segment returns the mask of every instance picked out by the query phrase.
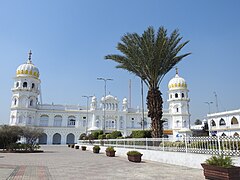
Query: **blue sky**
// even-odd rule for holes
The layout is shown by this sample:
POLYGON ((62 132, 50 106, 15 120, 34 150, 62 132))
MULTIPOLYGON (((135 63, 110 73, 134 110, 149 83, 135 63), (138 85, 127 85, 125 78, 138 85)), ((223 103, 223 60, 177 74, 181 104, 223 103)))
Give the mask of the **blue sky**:
MULTIPOLYGON (((109 91, 121 101, 124 97, 128 97, 128 81, 132 80, 132 107, 140 106, 140 82, 139 78, 121 69, 116 69, 114 62, 104 60, 104 56, 111 53, 118 53, 116 46, 122 35, 128 32, 136 32, 141 34, 148 26, 158 27, 163 26, 171 32, 177 27, 184 40, 191 40, 181 53, 192 52, 192 54, 179 63, 179 74, 186 79, 189 88, 191 118, 192 122, 198 118, 203 119, 208 111, 208 107, 205 101, 215 101, 213 91, 217 92, 220 111, 240 108, 239 93, 240 86, 239 80, 240 54, 240 22, 240 1, 236 0, 203 0, 199 1, 185 0, 181 1, 177 0, 123 0, 119 1, 107 0, 53 0, 49 1, 13 0, 11 1, 0 1, 0 83, 0 95, 0 124, 8 124, 9 118, 12 86, 16 68, 27 60, 27 53, 31 49, 33 53, 33 63, 39 68, 42 88, 43 103, 68 104, 75 104, 86 105, 86 101, 81 95, 96 95, 99 99, 104 93, 102 81, 96 81, 97 77, 103 77, 115 79, 107 84, 109 91)), ((176 73, 172 69, 165 77, 160 87, 166 102, 167 96, 167 83, 176 73)), ((210 110, 216 111, 214 103, 210 110)))

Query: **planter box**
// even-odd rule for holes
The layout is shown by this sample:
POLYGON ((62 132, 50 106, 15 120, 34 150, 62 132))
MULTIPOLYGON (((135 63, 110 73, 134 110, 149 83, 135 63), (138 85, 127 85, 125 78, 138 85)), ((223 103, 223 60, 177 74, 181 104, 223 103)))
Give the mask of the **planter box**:
POLYGON ((100 149, 93 149, 93 153, 99 153, 100 149))
POLYGON ((239 180, 240 178, 240 167, 233 167, 227 168, 221 167, 210 165, 203 163, 200 165, 203 167, 204 171, 204 175, 206 179, 215 180, 239 180))
POLYGON ((75 149, 79 149, 79 146, 77 145, 76 144, 75 149))
POLYGON ((138 154, 140 155, 128 155, 128 160, 132 162, 141 162, 141 160, 142 154, 138 154))
POLYGON ((81 146, 82 151, 86 151, 86 146, 81 146))
POLYGON ((117 151, 106 151, 106 155, 109 157, 115 157, 115 152, 117 151))

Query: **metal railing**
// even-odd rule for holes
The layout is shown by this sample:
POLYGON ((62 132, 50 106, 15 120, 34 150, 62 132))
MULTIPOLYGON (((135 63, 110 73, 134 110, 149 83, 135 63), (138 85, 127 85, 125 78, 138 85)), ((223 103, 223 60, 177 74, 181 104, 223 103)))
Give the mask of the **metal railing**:
POLYGON ((144 138, 136 139, 138 138, 124 139, 115 139, 93 140, 79 140, 78 143, 82 145, 93 145, 110 146, 124 148, 141 149, 161 151, 176 152, 192 153, 205 154, 221 154, 231 156, 240 156, 240 137, 224 137, 216 136, 214 137, 184 137, 180 139, 176 140, 167 138, 144 138))

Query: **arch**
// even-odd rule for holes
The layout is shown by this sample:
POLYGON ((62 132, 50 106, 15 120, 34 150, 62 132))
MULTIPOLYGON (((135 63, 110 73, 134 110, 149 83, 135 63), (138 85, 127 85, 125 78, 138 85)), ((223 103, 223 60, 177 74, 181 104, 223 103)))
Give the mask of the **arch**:
POLYGON ((11 123, 14 123, 15 117, 13 114, 11 117, 11 123))
POLYGON ((13 105, 16 106, 17 104, 17 102, 18 100, 16 96, 13 100, 13 105))
POLYGON ((66 144, 74 144, 75 142, 75 138, 74 134, 70 133, 67 135, 66 142, 66 144))
POLYGON ((33 99, 31 99, 29 104, 31 108, 32 105, 33 107, 33 99))
POLYGON ((216 124, 214 120, 212 118, 211 122, 211 126, 216 126, 216 124))
POLYGON ((183 92, 182 94, 182 98, 186 97, 185 96, 183 92))
POLYGON ((221 126, 225 126, 226 124, 225 120, 222 118, 221 118, 219 122, 220 127, 221 126))
POLYGON ((224 134, 223 132, 221 136, 226 136, 225 132, 224 134))
POLYGON ((47 115, 41 115, 40 118, 39 126, 48 126, 49 116, 47 115))
POLYGON ((178 98, 178 93, 175 93, 175 98, 178 98))
POLYGON ((23 88, 27 88, 27 82, 24 82, 23 84, 23 88))
POLYGON ((75 126, 76 121, 76 117, 74 116, 69 116, 68 119, 68 126, 75 126))
POLYGON ((239 135, 236 131, 233 135, 233 137, 239 137, 239 135))
POLYGON ((32 84, 32 89, 34 89, 35 88, 35 84, 33 82, 32 84))
POLYGON ((61 135, 59 133, 55 133, 53 136, 53 139, 52 144, 61 144, 61 135))
POLYGON ((239 124, 237 118, 235 117, 234 116, 231 120, 231 125, 239 124))
POLYGON ((44 133, 39 137, 38 143, 41 144, 47 144, 47 135, 48 134, 44 133))
POLYGON ((16 82, 16 88, 19 87, 19 82, 16 82))
POLYGON ((170 94, 170 100, 172 98, 172 94, 170 94))
POLYGON ((61 127, 62 125, 62 116, 60 115, 56 115, 54 118, 54 122, 53 126, 57 127, 61 127))

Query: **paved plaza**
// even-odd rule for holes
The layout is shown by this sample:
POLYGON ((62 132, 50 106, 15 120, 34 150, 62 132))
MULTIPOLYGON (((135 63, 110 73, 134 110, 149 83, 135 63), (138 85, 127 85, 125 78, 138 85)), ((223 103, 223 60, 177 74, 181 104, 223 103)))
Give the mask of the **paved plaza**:
POLYGON ((41 146, 45 153, 30 153, 26 154, 20 153, 0 153, 0 179, 3 180, 7 179, 12 180, 45 180, 50 179, 59 180, 78 179, 101 180, 105 179, 109 180, 120 179, 141 179, 148 180, 146 179, 181 180, 200 180, 204 179, 203 170, 165 164, 149 161, 144 161, 140 163, 134 163, 130 162, 124 157, 107 157, 104 152, 100 152, 100 154, 93 154, 92 151, 85 151, 73 149, 66 146, 41 146))

